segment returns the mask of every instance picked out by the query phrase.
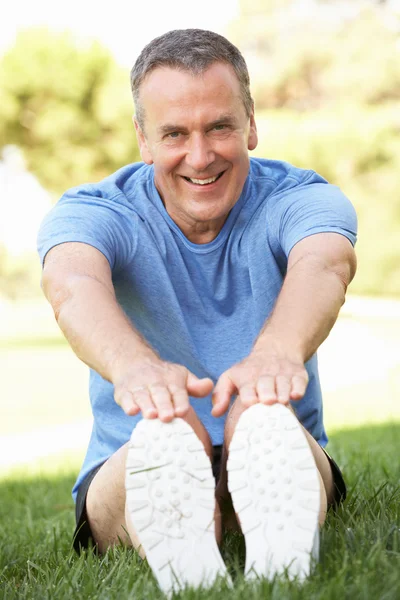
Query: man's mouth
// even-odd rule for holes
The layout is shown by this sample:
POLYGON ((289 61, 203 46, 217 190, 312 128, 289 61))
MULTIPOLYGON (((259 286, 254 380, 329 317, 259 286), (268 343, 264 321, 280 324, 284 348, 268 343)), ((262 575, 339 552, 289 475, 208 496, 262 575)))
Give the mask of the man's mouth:
POLYGON ((183 177, 185 180, 193 184, 199 185, 203 186, 211 184, 218 180, 224 173, 226 171, 222 171, 217 175, 216 176, 204 179, 191 178, 184 176, 183 177))

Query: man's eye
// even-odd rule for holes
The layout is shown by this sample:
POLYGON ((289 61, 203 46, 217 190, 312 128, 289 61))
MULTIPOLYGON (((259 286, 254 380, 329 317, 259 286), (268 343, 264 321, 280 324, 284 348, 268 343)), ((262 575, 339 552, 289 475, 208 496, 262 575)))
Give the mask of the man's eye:
POLYGON ((180 135, 180 133, 178 132, 172 132, 168 134, 167 133, 167 138, 177 139, 180 135))
POLYGON ((221 124, 214 126, 214 130, 220 131, 226 128, 226 125, 221 124))

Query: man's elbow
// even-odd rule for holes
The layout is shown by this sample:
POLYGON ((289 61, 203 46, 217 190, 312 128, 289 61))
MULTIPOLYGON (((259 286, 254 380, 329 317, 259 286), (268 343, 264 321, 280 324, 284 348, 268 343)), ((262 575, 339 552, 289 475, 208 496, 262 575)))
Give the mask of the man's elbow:
POLYGON ((353 279, 356 273, 357 267, 357 260, 356 255, 353 248, 351 247, 346 254, 346 255, 337 260, 332 261, 328 268, 332 272, 336 275, 343 289, 344 294, 346 294, 349 285, 353 279))
POLYGON ((71 278, 62 273, 57 272, 53 269, 47 269, 45 267, 42 274, 41 285, 44 295, 52 307, 56 321, 59 322, 61 312, 63 308, 73 296, 74 285, 71 278))

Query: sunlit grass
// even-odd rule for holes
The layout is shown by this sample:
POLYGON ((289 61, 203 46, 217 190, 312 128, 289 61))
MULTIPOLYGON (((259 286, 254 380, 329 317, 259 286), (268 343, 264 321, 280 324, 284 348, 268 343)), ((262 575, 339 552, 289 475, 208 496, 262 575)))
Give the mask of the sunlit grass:
MULTIPOLYGON (((310 579, 302 586, 285 581, 246 583, 242 574, 244 559, 243 540, 238 536, 228 536, 224 541, 223 553, 234 581, 234 589, 229 591, 222 581, 211 591, 184 591, 180 596, 184 599, 270 599, 335 600, 339 598, 397 600, 400 596, 400 520, 399 516, 400 498, 400 360, 391 354, 390 366, 382 354, 389 348, 395 352, 400 338, 400 319, 365 318, 350 320, 347 325, 340 321, 326 347, 321 349, 321 369, 324 392, 325 422, 330 438, 329 450, 343 469, 349 485, 349 495, 346 504, 336 515, 330 514, 322 535, 320 562, 310 579), (380 357, 380 366, 373 373, 370 366, 380 357), (353 354, 354 363, 347 363, 342 358, 353 354), (352 381, 353 370, 357 377, 352 381)), ((115 547, 100 559, 90 551, 79 557, 71 550, 71 537, 74 526, 74 512, 71 489, 82 461, 86 440, 73 452, 55 454, 29 464, 30 447, 26 448, 27 463, 0 474, 0 536, 3 541, 0 556, 0 598, 56 599, 87 598, 106 600, 136 598, 162 598, 148 567, 133 551, 115 547)), ((0 427, 3 434, 18 434, 45 427, 87 419, 90 415, 87 387, 87 369, 73 354, 43 307, 39 305, 38 311, 28 314, 22 310, 3 324, 0 340, 0 362, 2 370, 1 418, 0 427)))
MULTIPOLYGON (((345 431, 332 435, 332 450, 344 468, 349 490, 348 499, 336 514, 331 513, 322 532, 320 561, 310 578, 302 585, 282 579, 273 582, 261 581, 249 584, 243 579, 244 552, 243 541, 239 535, 226 535, 222 552, 234 581, 234 589, 229 589, 223 580, 211 590, 185 590, 175 596, 187 600, 241 600, 244 596, 252 600, 265 599, 332 600, 345 599, 397 600, 400 596, 400 579, 398 575, 400 566, 400 470, 399 451, 400 425, 392 424, 345 431)), ((67 465, 59 460, 58 466, 32 473, 28 470, 16 472, 0 481, 0 536, 3 541, 0 556, 0 589, 6 599, 28 598, 32 600, 80 598, 106 600, 162 598, 146 562, 141 561, 136 552, 119 547, 109 550, 105 556, 99 558, 90 550, 79 557, 71 550, 71 537, 74 527, 73 505, 70 490, 75 478, 74 459, 67 465)))

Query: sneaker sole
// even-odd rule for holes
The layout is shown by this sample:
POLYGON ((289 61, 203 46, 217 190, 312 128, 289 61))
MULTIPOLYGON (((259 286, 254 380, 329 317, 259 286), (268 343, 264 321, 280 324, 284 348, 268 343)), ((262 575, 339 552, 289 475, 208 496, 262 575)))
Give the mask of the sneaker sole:
POLYGON ((138 423, 132 434, 127 455, 125 484, 128 510, 134 527, 144 550, 149 564, 162 590, 168 595, 184 586, 201 587, 211 587, 218 576, 227 577, 227 572, 216 542, 214 517, 215 503, 215 484, 210 461, 202 444, 190 426, 183 419, 175 418, 171 423, 164 423, 159 420, 143 420, 138 423))
POLYGON ((290 410, 281 404, 270 405, 256 404, 247 409, 239 419, 230 445, 227 465, 228 475, 228 487, 245 537, 246 551, 245 575, 249 579, 260 577, 271 579, 286 572, 289 579, 304 579, 309 575, 313 558, 317 560, 318 546, 318 520, 320 508, 320 485, 318 472, 310 447, 299 423, 290 410))

